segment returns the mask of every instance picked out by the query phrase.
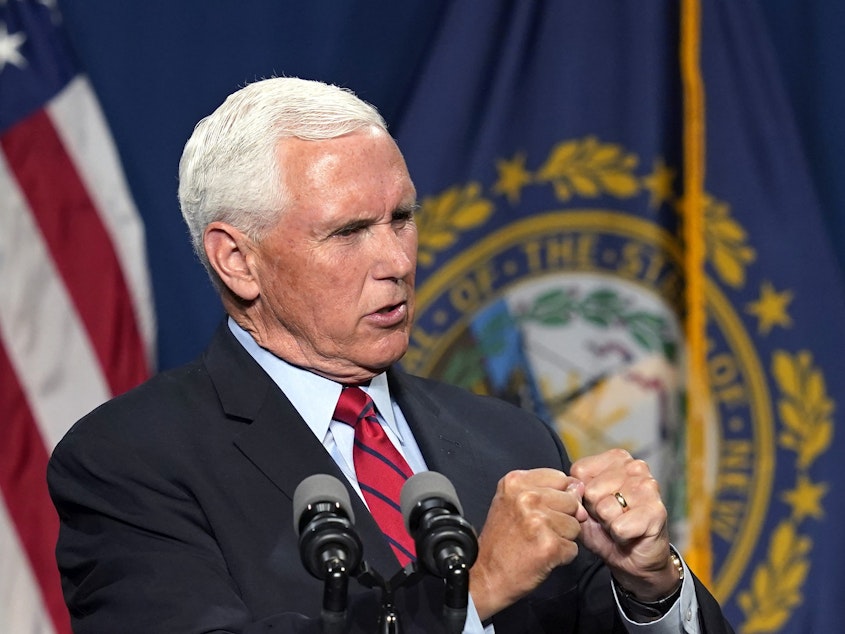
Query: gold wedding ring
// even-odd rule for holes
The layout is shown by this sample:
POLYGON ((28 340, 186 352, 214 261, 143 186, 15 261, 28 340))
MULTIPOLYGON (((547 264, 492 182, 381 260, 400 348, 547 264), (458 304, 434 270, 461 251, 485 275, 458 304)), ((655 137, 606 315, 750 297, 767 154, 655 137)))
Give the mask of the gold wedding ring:
POLYGON ((618 491, 613 493, 614 496, 619 504, 623 509, 624 510, 628 508, 628 504, 625 498, 621 493, 621 492, 618 491))

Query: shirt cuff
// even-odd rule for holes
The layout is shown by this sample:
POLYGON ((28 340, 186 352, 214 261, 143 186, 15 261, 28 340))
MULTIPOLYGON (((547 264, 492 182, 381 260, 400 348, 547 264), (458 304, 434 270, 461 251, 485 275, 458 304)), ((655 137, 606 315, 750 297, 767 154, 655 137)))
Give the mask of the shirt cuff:
POLYGON ((646 623, 639 623, 632 620, 626 615, 622 607, 615 583, 611 582, 615 600, 625 628, 631 634, 700 634, 698 618, 699 607, 695 591, 693 578, 685 562, 681 559, 684 570, 684 577, 679 598, 671 608, 659 619, 646 623))
POLYGON ((464 629, 462 634, 494 634, 494 628, 492 624, 485 627, 482 623, 473 602, 471 594, 470 593, 467 611, 467 616, 464 629))

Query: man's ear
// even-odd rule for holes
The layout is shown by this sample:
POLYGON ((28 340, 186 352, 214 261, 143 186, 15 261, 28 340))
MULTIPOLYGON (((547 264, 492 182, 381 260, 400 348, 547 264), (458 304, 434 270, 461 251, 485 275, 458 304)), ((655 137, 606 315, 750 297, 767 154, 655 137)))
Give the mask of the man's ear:
POLYGON ((260 295, 260 286, 252 268, 252 258, 250 248, 250 241, 244 233, 227 223, 216 221, 211 223, 206 227, 203 239, 205 252, 211 265, 224 285, 235 295, 245 301, 252 301, 260 295))

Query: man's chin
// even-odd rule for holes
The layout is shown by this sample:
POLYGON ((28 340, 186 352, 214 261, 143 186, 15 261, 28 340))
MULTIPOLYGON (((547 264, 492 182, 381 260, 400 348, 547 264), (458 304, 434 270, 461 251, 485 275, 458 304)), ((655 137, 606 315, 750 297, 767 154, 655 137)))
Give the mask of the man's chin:
POLYGON ((379 373, 384 371, 403 357, 407 351, 409 344, 408 337, 404 336, 401 342, 397 342, 387 346, 379 347, 374 346, 371 350, 366 351, 359 363, 362 367, 366 368, 375 373, 379 373))

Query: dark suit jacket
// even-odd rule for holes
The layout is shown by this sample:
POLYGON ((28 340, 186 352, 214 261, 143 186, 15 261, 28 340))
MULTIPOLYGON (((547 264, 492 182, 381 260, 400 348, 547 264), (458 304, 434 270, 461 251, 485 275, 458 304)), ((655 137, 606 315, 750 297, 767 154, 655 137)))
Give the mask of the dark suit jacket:
MULTIPOLYGON (((318 632, 323 585, 304 570, 299 558, 291 505, 294 488, 307 476, 321 471, 347 481, 285 396, 237 342, 224 323, 199 361, 159 375, 144 385, 105 404, 78 422, 53 452, 47 480, 62 523, 56 556, 76 633, 318 632)), ((474 396, 458 388, 390 371, 391 392, 407 418, 430 469, 441 472, 454 483, 468 520, 480 530, 499 478, 510 470, 545 466, 567 470, 570 462, 555 434, 533 416, 499 400, 474 396)), ((621 632, 607 569, 584 550, 572 564, 557 570, 539 589, 493 619, 497 632, 621 632)), ((443 583, 431 577, 396 594, 405 632, 440 632, 443 583)), ((387 578, 400 567, 356 493, 349 491, 366 561, 387 578)), ((378 593, 351 581, 349 619, 352 632, 376 632, 378 593)), ((718 606, 700 584, 697 588, 708 632, 720 632, 724 625, 718 606)))

